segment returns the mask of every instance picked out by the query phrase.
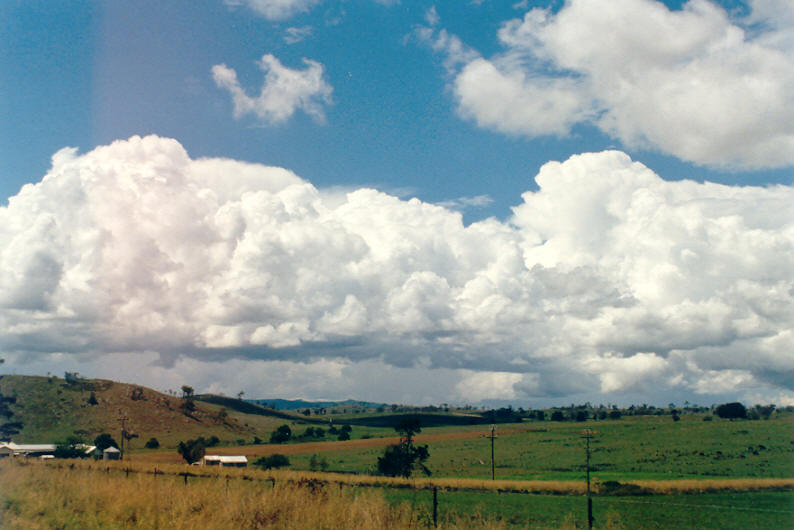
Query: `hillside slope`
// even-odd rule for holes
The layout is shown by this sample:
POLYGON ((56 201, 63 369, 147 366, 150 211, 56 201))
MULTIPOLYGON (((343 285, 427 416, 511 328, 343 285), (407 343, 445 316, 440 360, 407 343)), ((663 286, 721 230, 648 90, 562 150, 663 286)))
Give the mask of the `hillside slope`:
POLYGON ((182 400, 145 387, 106 380, 83 380, 70 384, 58 377, 0 375, 0 394, 17 398, 11 409, 14 413, 13 420, 23 422, 23 429, 11 438, 17 443, 54 443, 74 434, 89 442, 102 432, 108 432, 118 441, 122 428, 122 418, 126 419, 127 428, 138 435, 132 446, 142 447, 146 440, 154 436, 163 444, 173 446, 180 440, 202 436, 217 436, 222 440, 232 440, 264 435, 272 426, 258 422, 250 423, 246 416, 231 412, 224 414, 218 406, 196 402, 194 412, 186 413, 180 408, 182 400))

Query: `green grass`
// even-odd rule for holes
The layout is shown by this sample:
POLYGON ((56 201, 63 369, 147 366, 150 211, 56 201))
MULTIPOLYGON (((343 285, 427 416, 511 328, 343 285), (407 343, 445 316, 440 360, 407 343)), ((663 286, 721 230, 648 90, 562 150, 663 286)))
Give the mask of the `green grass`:
MULTIPOLYGON (((548 480, 582 480, 585 472, 585 443, 580 434, 585 427, 598 431, 592 442, 591 468, 594 476, 601 480, 705 478, 725 477, 738 478, 785 478, 794 476, 794 414, 782 413, 767 421, 736 421, 718 420, 704 422, 700 415, 688 415, 675 424, 669 417, 645 416, 585 423, 555 422, 537 422, 507 425, 501 429, 518 428, 529 432, 499 434, 495 442, 496 477, 502 479, 548 480)), ((433 442, 429 444, 430 458, 427 463, 435 477, 490 478, 490 441, 484 437, 433 442)), ((373 449, 323 453, 331 471, 370 473, 384 449, 373 449)), ((307 469, 310 455, 296 455, 292 460, 294 469, 307 469)), ((446 432, 478 428, 423 428, 423 433, 446 432)))
MULTIPOLYGON (((794 492, 766 492, 760 493, 677 495, 632 497, 593 497, 593 511, 596 528, 623 528, 627 529, 662 528, 780 529, 794 527, 794 492)), ((508 526, 524 528, 558 528, 564 525, 587 528, 587 505, 585 497, 471 492, 454 492, 438 491, 438 511, 440 523, 448 515, 482 514, 486 519, 504 521, 508 526)), ((424 515, 425 520, 432 520, 432 491, 410 491, 384 488, 384 495, 392 504, 407 503, 424 515)))

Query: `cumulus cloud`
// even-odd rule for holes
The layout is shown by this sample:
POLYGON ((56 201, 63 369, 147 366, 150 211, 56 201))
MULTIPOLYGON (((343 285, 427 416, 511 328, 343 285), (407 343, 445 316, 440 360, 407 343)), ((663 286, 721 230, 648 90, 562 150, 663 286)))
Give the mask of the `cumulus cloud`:
POLYGON ((331 103, 332 88, 324 78, 324 66, 314 60, 302 59, 306 66, 304 70, 291 69, 283 65, 277 58, 270 54, 265 54, 257 64, 265 74, 265 80, 258 96, 252 97, 247 94, 238 81, 235 70, 223 64, 213 66, 212 71, 214 81, 218 87, 226 89, 232 97, 235 119, 251 112, 264 122, 273 124, 286 122, 297 110, 301 110, 320 123, 326 120, 323 105, 331 103))
POLYGON ((567 135, 576 124, 592 124, 629 147, 654 149, 700 165, 745 169, 794 165, 794 37, 794 17, 790 3, 783 0, 755 0, 747 16, 732 15, 708 0, 689 0, 681 10, 671 10, 657 0, 569 0, 558 12, 535 7, 522 18, 505 22, 497 34, 506 51, 489 59, 478 55, 460 61, 462 44, 442 30, 423 28, 419 34, 436 49, 448 53, 447 67, 458 62, 451 85, 461 115, 480 126, 512 135, 567 135))
POLYGON ((794 390, 794 187, 736 187, 688 181, 668 182, 619 151, 590 153, 543 165, 536 178, 539 191, 527 192, 507 223, 492 218, 464 227, 460 212, 414 199, 404 200, 373 189, 323 192, 288 170, 225 159, 191 159, 177 141, 153 136, 119 141, 81 155, 71 148, 58 151, 49 172, 39 183, 26 185, 0 212, 0 348, 11 365, 71 360, 96 363, 108 353, 149 359, 155 353, 165 366, 188 360, 219 378, 218 362, 291 370, 310 365, 341 374, 333 389, 343 388, 375 365, 406 374, 443 374, 445 395, 459 395, 469 387, 483 398, 502 396, 569 396, 592 390, 607 395, 662 387, 707 394, 726 391, 774 395, 794 390))

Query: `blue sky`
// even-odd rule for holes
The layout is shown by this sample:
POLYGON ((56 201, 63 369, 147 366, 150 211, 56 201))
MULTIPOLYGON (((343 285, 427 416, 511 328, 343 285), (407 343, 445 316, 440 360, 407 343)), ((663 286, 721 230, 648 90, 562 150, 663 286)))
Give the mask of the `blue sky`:
MULTIPOLYGON (((777 359, 771 372, 731 361, 738 351, 767 351, 791 343, 790 318, 769 315, 791 307, 791 206, 794 142, 793 8, 786 0, 659 2, 654 0, 422 2, 289 0, 88 2, 10 1, 0 5, 0 198, 8 224, 3 240, 8 294, 30 275, 56 274, 23 304, 9 294, 0 321, 19 330, 0 343, 16 371, 46 370, 48 366, 118 376, 104 354, 123 355, 125 366, 149 366, 134 373, 144 383, 179 386, 177 363, 195 362, 196 387, 259 395, 255 381, 232 375, 216 378, 218 360, 296 374, 284 397, 348 397, 402 401, 451 401, 441 397, 458 391, 457 400, 636 399, 677 395, 792 400, 794 364, 789 353, 763 353, 777 359), (474 246, 508 238, 512 242, 466 272, 440 263, 440 243, 414 241, 416 256, 384 261, 361 275, 390 276, 377 289, 362 280, 349 288, 333 283, 323 306, 295 308, 287 314, 261 307, 240 319, 213 308, 191 318, 202 323, 170 347, 132 332, 124 344, 99 340, 114 324, 92 315, 77 333, 57 315, 82 313, 68 302, 69 279, 99 273, 93 285, 103 285, 99 268, 52 255, 50 261, 13 249, 47 239, 24 231, 38 222, 32 212, 50 212, 61 238, 71 229, 65 254, 87 252, 73 243, 96 228, 112 232, 110 221, 72 227, 56 213, 55 197, 93 193, 69 188, 63 168, 73 163, 84 184, 90 172, 139 175, 138 165, 162 169, 165 156, 178 174, 185 160, 222 159, 286 168, 314 188, 325 207, 360 213, 343 194, 373 188, 396 200, 380 206, 395 225, 405 225, 413 196, 423 205, 441 205, 416 231, 441 231, 450 242, 464 232, 474 246), (767 260, 756 266, 735 264, 734 273, 686 269, 666 252, 638 251, 620 278, 612 277, 606 252, 635 252, 639 230, 633 216, 614 229, 625 241, 595 248, 600 220, 618 215, 599 183, 630 173, 632 181, 613 181, 611 191, 656 189, 671 203, 655 217, 691 215, 705 223, 700 235, 666 233, 672 245, 729 265, 709 225, 744 234, 767 260), (529 324, 553 321, 551 314, 514 316, 527 329, 507 334, 498 322, 481 330, 458 307, 477 278, 510 254, 509 248, 523 248, 523 284, 511 287, 490 278, 506 298, 520 304, 519 290, 542 306, 554 297, 567 324, 559 328, 529 324), (403 333, 383 341, 375 337, 394 323, 397 286, 420 301, 439 296, 437 277, 454 293, 423 308, 403 333), (349 383, 372 362, 387 380, 391 369, 424 373, 407 395, 349 383), (707 283, 726 295, 661 299, 671 267, 685 285, 707 283), (562 384, 563 368, 550 361, 557 346, 592 379, 595 392, 562 384), (584 319, 558 300, 560 284, 605 284, 577 300, 594 311, 584 319), (668 321, 698 319, 715 334, 701 343, 691 338, 697 331, 672 326, 657 335, 643 318, 668 321), (323 317, 356 314, 361 304, 365 323, 338 336, 324 334, 323 317), (610 288, 645 308, 644 316, 611 315, 610 288), (736 294, 761 276, 775 310, 756 308, 760 294, 736 294), (478 373, 504 390, 462 391, 478 373), (334 383, 312 390, 313 373, 326 369, 339 374, 334 383), (97 147, 152 134, 154 139, 88 155, 97 147), (558 336, 576 329, 591 339, 560 346, 558 336), (38 184, 48 173, 65 188, 48 192, 38 184), (686 180, 724 184, 724 188, 672 186, 686 180), (31 332, 43 312, 53 317, 53 327, 31 332), (37 184, 29 197, 9 203, 24 184, 37 184), (531 218, 542 211, 573 231, 548 227, 549 219, 531 218), (628 339, 618 344, 599 335, 607 328, 628 339), (447 234, 446 228, 457 211, 464 225, 447 234), (669 213, 689 200, 697 212, 669 213), (755 246, 762 231, 771 242, 764 250, 755 246), (405 275, 393 285, 389 271, 403 268, 405 275), (758 209, 778 208, 769 218, 756 218, 758 209), (446 377, 443 391, 424 383, 446 377), (729 316, 724 308, 737 303, 745 309, 729 316), (178 154, 165 139, 174 139, 187 154, 178 154), (471 224, 488 236, 470 239, 471 224), (81 344, 96 354, 71 355, 81 344), (660 369, 669 375, 663 382, 650 376, 660 369), (601 153, 601 158, 575 158, 585 153, 601 153), (704 304, 694 317, 688 304, 704 304), (425 353, 407 353, 411 343, 425 353), (560 169, 543 164, 568 161, 560 169), (555 181, 571 185, 555 192, 555 181), (222 341, 217 326, 229 328, 222 341), (649 383, 631 386, 632 377, 649 383)), ((394 243, 382 256, 397 256, 400 242, 374 243, 361 228, 378 222, 365 216, 356 225, 336 209, 340 223, 366 240, 370 254, 394 243)), ((179 268, 189 269, 184 256, 167 245, 177 229, 144 235, 179 268)), ((334 262, 328 241, 315 248, 301 238, 300 251, 327 255, 318 271, 334 262)), ((228 270, 221 285, 208 280, 205 292, 235 293, 228 270)), ((482 299, 474 309, 509 313, 506 306, 482 299)), ((151 282, 179 282, 152 264, 151 282)), ((249 273, 280 277, 270 262, 249 273)), ((218 183, 232 170, 218 166, 218 183)), ((294 261, 283 270, 297 270, 306 263, 294 261)), ((162 310, 167 323, 178 312, 162 310)), ((105 286, 91 293, 111 297, 105 286)), ((289 293, 301 300, 300 284, 289 293)), ((249 182, 234 189, 254 190, 249 182)))
MULTIPOLYGON (((426 11, 434 5, 442 27, 487 58, 504 50, 496 38, 500 25, 525 13, 508 2, 381 3, 373 1, 324 2, 284 20, 269 20, 245 5, 229 6, 220 1, 186 5, 178 1, 52 3, 11 1, 2 6, 2 77, 7 80, 1 102, 3 119, 0 159, 3 199, 13 196, 23 184, 40 180, 49 167, 49 157, 61 147, 72 146, 85 150, 136 134, 156 134, 178 139, 192 156, 220 156, 287 167, 320 187, 369 185, 434 202, 488 194, 494 203, 467 211, 467 221, 490 216, 506 217, 522 192, 532 187, 535 173, 547 160, 562 160, 575 153, 620 147, 668 179, 688 178, 733 184, 791 183, 791 169, 718 170, 681 161, 656 149, 631 149, 591 125, 578 125, 566 135, 514 136, 481 128, 457 115, 441 53, 435 53, 413 33, 418 26, 427 26, 426 11), (285 123, 269 124, 249 115, 234 120, 228 95, 214 84, 210 69, 221 62, 236 70, 242 86, 252 94, 261 87, 263 75, 255 63, 265 52, 275 55, 287 68, 302 69, 302 57, 322 63, 328 84, 333 88, 332 103, 325 106, 326 121, 320 125, 300 111, 285 123), (310 28, 310 32, 301 42, 287 43, 290 28, 310 28)), ((532 2, 530 6, 561 8, 561 2, 532 2)), ((738 2, 721 3, 731 10, 738 2)))

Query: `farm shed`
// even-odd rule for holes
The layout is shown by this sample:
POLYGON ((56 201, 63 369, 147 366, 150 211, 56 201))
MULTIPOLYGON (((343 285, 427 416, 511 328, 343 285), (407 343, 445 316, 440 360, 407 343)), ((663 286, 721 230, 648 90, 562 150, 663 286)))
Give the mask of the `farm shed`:
POLYGON ((55 444, 16 444, 13 442, 0 444, 0 456, 39 456, 47 454, 52 454, 56 448, 55 444))
POLYGON ((204 465, 210 466, 233 467, 246 467, 248 462, 247 457, 241 455, 239 456, 206 455, 203 460, 204 465))
POLYGON ((107 448, 103 452, 103 460, 120 460, 120 450, 117 448, 112 446, 107 448))

